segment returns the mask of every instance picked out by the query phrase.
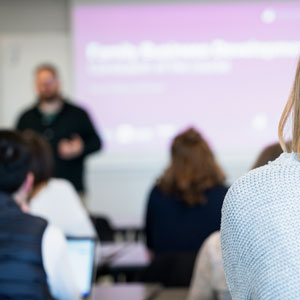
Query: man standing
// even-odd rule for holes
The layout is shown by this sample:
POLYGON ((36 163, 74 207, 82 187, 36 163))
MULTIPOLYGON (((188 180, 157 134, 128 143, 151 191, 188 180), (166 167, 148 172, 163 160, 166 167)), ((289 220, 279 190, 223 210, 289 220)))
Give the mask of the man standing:
POLYGON ((51 145, 55 158, 55 176, 59 178, 64 178, 70 181, 74 186, 78 192, 84 192, 83 172, 84 168, 84 160, 87 155, 100 149, 102 144, 88 115, 84 110, 70 103, 60 95, 60 84, 56 68, 51 65, 41 65, 36 69, 35 76, 36 89, 38 96, 37 105, 22 113, 17 123, 17 129, 22 130, 31 129, 45 136, 51 145))

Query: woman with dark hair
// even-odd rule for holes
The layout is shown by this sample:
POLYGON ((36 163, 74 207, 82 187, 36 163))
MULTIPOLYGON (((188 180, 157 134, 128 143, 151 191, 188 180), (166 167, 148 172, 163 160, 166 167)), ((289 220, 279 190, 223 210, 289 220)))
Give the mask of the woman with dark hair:
POLYGON ((225 185, 225 176, 221 168, 216 161, 212 152, 204 138, 194 129, 190 128, 177 136, 172 143, 171 154, 172 156, 170 165, 159 179, 150 194, 147 207, 146 218, 146 227, 147 247, 155 254, 160 254, 164 252, 197 252, 205 238, 213 232, 220 229, 221 213, 221 208, 227 189, 225 185))
POLYGON ((34 176, 34 184, 30 199, 30 213, 45 218, 52 224, 60 228, 67 236, 95 236, 96 234, 91 221, 86 211, 81 202, 79 197, 71 183, 64 179, 53 178, 54 165, 54 161, 51 148, 47 141, 42 136, 32 131, 28 130, 23 133, 24 138, 30 147, 32 155, 30 170, 34 176))

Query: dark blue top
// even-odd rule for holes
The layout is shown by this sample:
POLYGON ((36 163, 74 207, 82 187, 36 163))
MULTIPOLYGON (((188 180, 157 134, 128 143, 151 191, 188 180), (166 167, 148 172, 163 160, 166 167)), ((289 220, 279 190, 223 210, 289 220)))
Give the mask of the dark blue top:
POLYGON ((46 300, 53 299, 50 294, 47 281, 47 276, 44 267, 42 255, 42 240, 47 224, 46 220, 23 213, 11 197, 1 192, 0 193, 0 299, 19 300, 23 299, 38 300, 46 300))
POLYGON ((160 190, 156 185, 152 190, 149 197, 146 215, 146 231, 147 245, 154 253, 171 252, 186 252, 190 251, 197 252, 205 239, 212 233, 220 229, 221 217, 221 210, 224 198, 227 192, 228 188, 224 186, 217 186, 208 190, 205 192, 206 204, 202 205, 198 204, 193 206, 188 206, 184 201, 173 195, 167 195, 160 190))

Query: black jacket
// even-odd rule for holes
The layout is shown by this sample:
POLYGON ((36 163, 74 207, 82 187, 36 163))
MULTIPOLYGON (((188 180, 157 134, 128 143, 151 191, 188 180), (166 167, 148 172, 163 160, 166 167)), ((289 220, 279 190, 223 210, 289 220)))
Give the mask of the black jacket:
POLYGON ((84 180, 83 176, 84 166, 84 159, 87 155, 100 149, 102 145, 101 140, 97 134, 95 129, 87 113, 82 109, 64 100, 64 104, 62 109, 54 119, 50 121, 46 120, 42 113, 39 110, 37 105, 23 113, 20 117, 17 123, 17 129, 22 131, 27 129, 31 129, 45 136, 51 145, 52 147, 55 158, 55 177, 68 179, 79 192, 84 191, 84 180), (70 138, 75 134, 79 135, 84 140, 84 151, 80 157, 70 160, 61 159, 58 154, 58 144, 61 139, 67 138, 68 140, 70 138))
POLYGON ((50 295, 47 283, 47 277, 43 266, 42 255, 42 240, 43 234, 47 226, 47 222, 40 218, 23 213, 13 200, 7 195, 0 192, 0 299, 21 300, 21 299, 42 300, 52 299, 50 295))

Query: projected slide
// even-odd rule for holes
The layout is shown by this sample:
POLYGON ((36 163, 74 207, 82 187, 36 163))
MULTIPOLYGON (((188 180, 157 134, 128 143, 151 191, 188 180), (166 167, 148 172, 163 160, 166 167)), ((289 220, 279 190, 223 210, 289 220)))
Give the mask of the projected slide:
POLYGON ((192 125, 203 131, 216 150, 257 148, 277 139, 277 124, 291 87, 300 50, 300 3, 281 3, 217 4, 167 4, 74 6, 73 14, 75 76, 76 95, 80 104, 88 109, 105 138, 107 150, 113 152, 136 151, 158 151, 169 144, 171 138, 180 130, 192 125))

